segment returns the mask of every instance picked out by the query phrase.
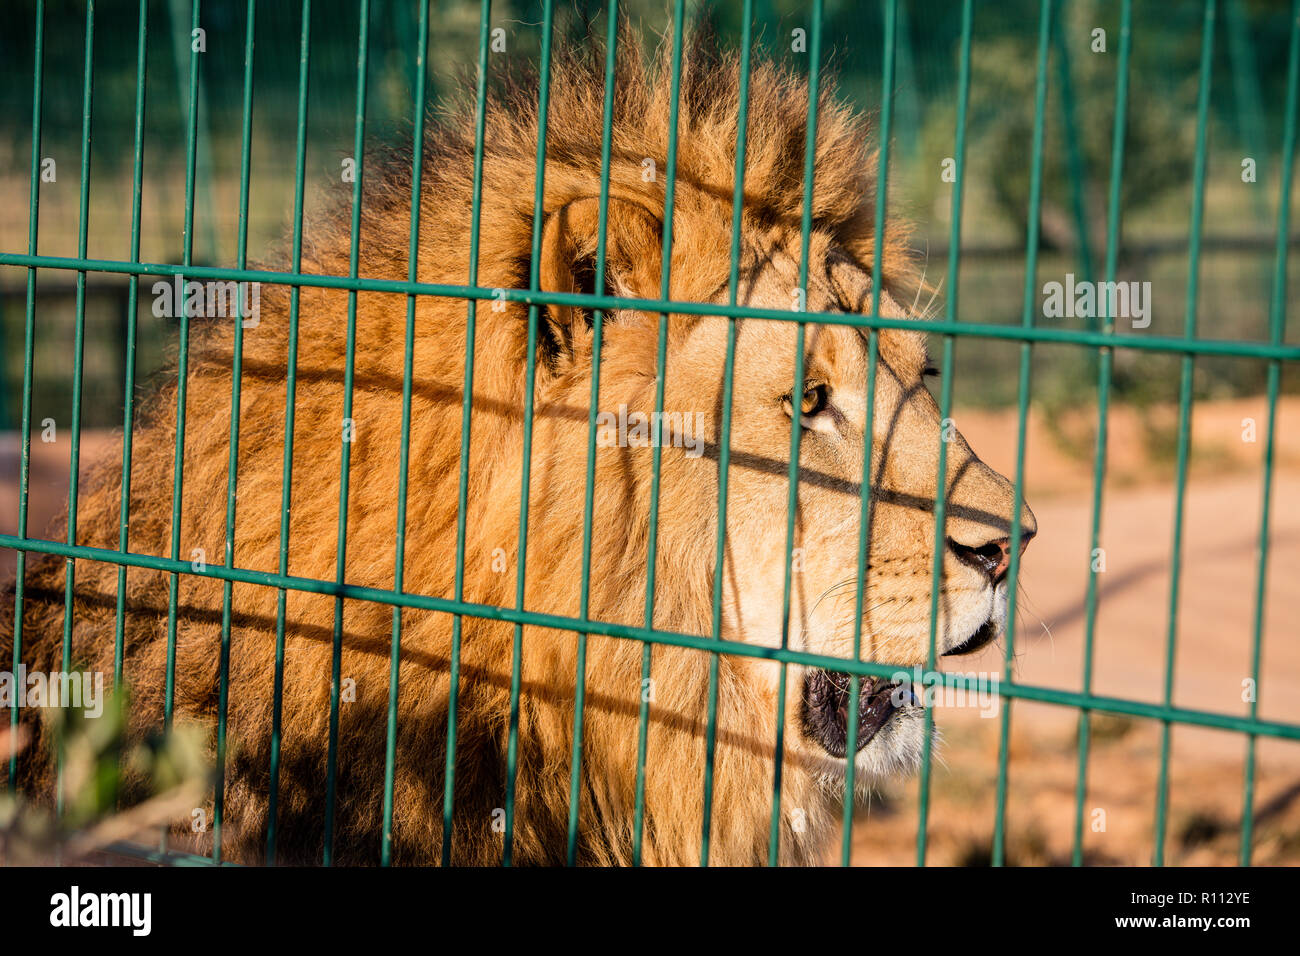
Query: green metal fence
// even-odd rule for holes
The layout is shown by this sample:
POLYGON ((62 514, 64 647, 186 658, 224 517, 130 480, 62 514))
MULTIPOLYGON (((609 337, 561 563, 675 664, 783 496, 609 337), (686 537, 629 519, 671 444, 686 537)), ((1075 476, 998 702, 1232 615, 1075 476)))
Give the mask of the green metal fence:
MULTIPOLYGON (((899 667, 860 659, 869 495, 862 496, 853 657, 845 660, 790 649, 789 620, 800 428, 791 432, 781 646, 761 647, 721 638, 722 573, 737 318, 799 322, 793 394, 801 394, 807 322, 866 329, 869 345, 868 397, 874 395, 879 331, 910 328, 942 336, 942 417, 951 413, 953 346, 960 335, 1014 344, 1019 349, 1018 430, 1005 665, 1009 673, 1014 653, 1031 354, 1038 343, 1068 345, 1097 354, 1097 420, 1090 547, 1099 547, 1113 361, 1117 349, 1181 356, 1176 503, 1162 704, 1095 695, 1091 690, 1098 590, 1096 569, 1087 569, 1083 686, 1076 692, 1003 681, 992 859, 1004 862, 1010 716, 1015 699, 1077 708, 1079 735, 1073 862, 1080 865, 1092 714, 1106 712, 1161 722, 1162 731, 1154 820, 1156 865, 1165 861, 1171 727, 1182 724, 1241 732, 1246 744, 1241 864, 1251 863, 1256 741, 1262 736, 1300 741, 1300 725, 1259 719, 1256 699, 1245 717, 1174 706, 1172 697, 1194 364, 1202 356, 1230 356, 1266 365, 1268 406, 1252 638, 1252 677, 1259 681, 1277 406, 1284 363, 1300 363, 1300 346, 1284 344, 1290 204, 1300 91, 1300 0, 1291 3, 1285 116, 1268 341, 1228 341, 1197 338, 1196 319, 1217 0, 1204 0, 1184 336, 1119 335, 1111 316, 1089 331, 1038 327, 1034 321, 1049 52, 1058 2, 1040 0, 1025 279, 1020 324, 996 325, 958 322, 963 187, 975 4, 962 0, 948 291, 943 319, 892 319, 879 316, 880 284, 874 283, 870 314, 799 313, 739 306, 737 297, 753 1, 744 0, 739 124, 728 303, 717 305, 669 301, 679 87, 685 0, 673 4, 672 110, 660 297, 652 299, 542 292, 538 272, 543 217, 534 215, 529 288, 504 291, 505 299, 528 305, 527 382, 515 606, 486 606, 463 598, 475 320, 478 301, 502 293, 478 286, 477 266, 491 1, 483 0, 478 37, 477 110, 470 271, 464 286, 417 281, 430 3, 418 4, 409 278, 397 282, 358 274, 371 4, 359 0, 351 244, 347 276, 301 273, 311 0, 302 0, 291 272, 247 268, 255 0, 247 0, 238 247, 235 268, 196 265, 193 260, 199 89, 198 54, 189 56, 184 249, 179 263, 140 262, 148 3, 139 2, 130 255, 124 260, 87 259, 95 0, 85 2, 79 238, 77 257, 42 256, 37 251, 46 10, 37 0, 27 252, 0 251, 0 265, 27 269, 18 533, 0 535, 0 546, 18 552, 13 664, 21 661, 25 558, 33 552, 67 559, 63 667, 70 666, 76 562, 97 560, 119 566, 114 683, 122 680, 127 567, 169 572, 166 725, 172 720, 179 576, 202 575, 223 581, 213 863, 221 861, 233 583, 277 589, 275 699, 267 860, 275 860, 286 598, 290 590, 332 595, 335 603, 323 863, 330 864, 335 811, 344 599, 391 605, 392 623, 382 862, 390 863, 399 665, 404 607, 447 613, 453 622, 443 816, 443 863, 450 861, 462 620, 466 614, 514 624, 503 861, 511 864, 514 821, 523 626, 577 632, 579 671, 573 733, 567 856, 576 859, 583 737, 586 641, 593 634, 643 643, 642 679, 650 676, 655 644, 691 648, 711 655, 700 863, 708 864, 720 654, 762 658, 781 665, 769 858, 777 864, 787 665, 819 667, 851 675, 848 739, 857 739, 860 681, 865 677, 897 678, 899 667), (289 285, 291 302, 279 569, 273 574, 237 566, 234 540, 242 323, 236 321, 224 561, 200 571, 179 556, 189 324, 181 309, 170 555, 127 551, 138 277, 184 277, 289 285), (654 445, 645 620, 639 628, 591 619, 588 614, 602 309, 629 307, 659 314, 657 411, 663 408, 668 311, 729 319, 719 467, 718 533, 710 634, 677 633, 653 628, 661 447, 654 445), (358 291, 399 293, 407 302, 395 580, 390 590, 356 586, 344 580, 350 445, 342 442, 336 577, 327 581, 288 575, 288 525, 301 287, 348 290, 344 418, 351 416, 358 291), (552 304, 594 308, 594 348, 584 504, 581 611, 576 618, 524 610, 530 467, 539 307, 552 304), (415 308, 419 296, 450 296, 468 301, 454 595, 408 593, 403 586, 415 308), (120 544, 115 551, 76 543, 85 282, 91 273, 126 274, 129 286, 120 544), (77 279, 73 411, 67 541, 47 540, 27 535, 37 269, 74 271, 77 279)), ((1132 0, 1121 0, 1104 272, 1113 282, 1121 246, 1120 215, 1132 42, 1132 0)), ((823 1, 814 0, 808 13, 810 65, 800 287, 807 285, 817 99, 823 52, 823 1)), ((609 0, 596 289, 603 289, 618 2, 609 0)), ((534 208, 542 209, 554 3, 542 7, 540 105, 534 208)), ((886 95, 880 107, 880 168, 873 275, 880 274, 894 100, 886 95)), ((927 709, 916 846, 917 864, 926 863, 933 714, 927 709)), ((899 0, 882 0, 882 90, 894 89, 899 0)), ((637 863, 643 838, 648 698, 640 706, 634 837, 637 863)), ((927 682, 963 688, 968 678, 935 670, 939 588, 931 588, 927 682)), ((941 576, 945 505, 942 493, 936 503, 934 581, 941 576)), ((846 802, 841 860, 850 861, 854 808, 846 802)), ((938 488, 946 488, 947 444, 940 441, 938 488)), ((207 860, 141 849, 143 856, 180 862, 207 860)), ((862 488, 870 488, 871 442, 867 442, 862 488)), ((191 25, 200 25, 200 1, 193 0, 191 25)), ((873 401, 868 399, 866 433, 871 435, 873 401)), ((846 770, 851 793, 855 769, 850 759, 846 770)))

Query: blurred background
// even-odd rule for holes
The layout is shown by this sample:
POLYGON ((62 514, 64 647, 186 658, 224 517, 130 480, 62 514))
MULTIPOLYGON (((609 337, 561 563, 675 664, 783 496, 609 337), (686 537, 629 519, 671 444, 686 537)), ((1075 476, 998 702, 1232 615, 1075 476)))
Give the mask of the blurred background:
MULTIPOLYGON (((1206 356, 1195 363, 1191 452, 1172 699, 1177 706, 1245 715, 1241 684, 1250 674, 1256 600, 1267 362, 1206 356)), ((1197 336, 1214 340, 1267 340, 1276 245, 1290 20, 1287 0, 1219 0, 1215 30, 1197 336)), ((1099 577, 1093 689, 1101 694, 1161 702, 1169 627, 1180 357, 1124 350, 1114 357, 1109 453, 1100 520, 1108 567, 1099 577)), ((1033 348, 1024 486, 1042 531, 1025 557, 1015 651, 1015 679, 1078 691, 1082 682, 1097 410, 1097 355, 1076 345, 1033 348)), ((1117 279, 1151 282, 1151 335, 1181 336, 1186 317, 1197 85, 1204 8, 1198 0, 1135 3, 1117 279)), ((1017 325, 1022 320, 1039 2, 976 2, 957 319, 1017 325)), ((1103 279, 1120 0, 1054 0, 1048 69, 1041 240, 1034 289, 1049 281, 1103 279)), ((943 313, 953 186, 940 175, 954 149, 961 5, 957 0, 904 0, 899 9, 889 192, 892 213, 911 220, 943 313)), ((200 11, 208 49, 200 58, 193 262, 207 266, 236 263, 245 2, 205 0, 200 11)), ((185 0, 150 0, 148 13, 141 260, 182 261, 191 7, 185 0)), ((120 260, 129 258, 138 11, 135 0, 104 0, 96 5, 87 256, 120 260)), ((275 260, 292 217, 300 5, 285 0, 257 4, 249 258, 275 260)), ((1264 719, 1300 721, 1300 368, 1282 366, 1259 713, 1264 719)), ((1074 843, 1077 711, 1017 702, 1011 723, 1006 817, 1008 863, 1068 863, 1074 843)), ((40 155, 54 175, 40 186, 39 254, 74 257, 78 249, 85 3, 48 0, 40 155)), ((1085 794, 1085 860, 1097 863, 1144 863, 1151 860, 1160 724, 1097 715, 1085 794), (1105 830, 1092 829, 1094 810, 1105 810, 1105 830)), ((1229 864, 1238 860, 1246 740, 1239 734, 1175 727, 1166 861, 1229 864)), ((999 722, 967 709, 938 709, 945 740, 932 780, 929 861, 987 864, 993 828, 999 722)), ((308 236, 315 204, 340 189, 339 161, 352 153, 358 23, 353 0, 313 0, 306 175, 308 236)), ((33 443, 32 534, 66 499, 76 273, 46 268, 37 273, 33 421, 56 420, 58 441, 33 443)), ((27 253, 35 0, 9 0, 0 45, 0 252, 27 253)), ((1015 472, 1019 346, 1014 342, 957 338, 953 382, 956 423, 984 459, 1009 476, 1015 472)), ((121 426, 127 310, 126 276, 87 274, 83 425, 87 458, 121 426)), ((418 4, 372 1, 366 147, 410 143, 418 4)), ((27 269, 0 265, 0 527, 14 530, 27 269)), ((827 0, 823 43, 842 95, 872 113, 881 107, 882 4, 827 0)), ((1257 765, 1255 861, 1300 863, 1300 745, 1261 740, 1257 765)), ((915 859, 917 783, 885 785, 855 824, 858 863, 907 863, 915 859)), ((431 8, 430 102, 454 90, 476 65, 479 3, 442 0, 431 8)), ((756 1, 756 42, 801 71, 808 57, 791 51, 792 30, 809 28, 809 3, 756 1)), ((541 3, 497 0, 491 24, 507 31, 508 57, 537 56, 541 3)), ((174 320, 155 318, 141 295, 137 379, 144 388, 176 340, 174 320)), ((740 36, 740 2, 687 5, 734 44, 740 36)), ((651 35, 671 22, 666 3, 635 0, 621 4, 651 35)), ((605 5, 586 0, 557 15, 557 30, 583 34, 605 5)), ((1002 645, 958 662, 962 671, 1002 672, 1002 645)), ((1296 288, 1300 196, 1293 196, 1288 289, 1296 288)), ((1044 319, 1036 291, 1033 321, 1061 328, 1087 328, 1086 319, 1044 319)), ((1300 342, 1300 323, 1292 319, 1284 340, 1300 342)))

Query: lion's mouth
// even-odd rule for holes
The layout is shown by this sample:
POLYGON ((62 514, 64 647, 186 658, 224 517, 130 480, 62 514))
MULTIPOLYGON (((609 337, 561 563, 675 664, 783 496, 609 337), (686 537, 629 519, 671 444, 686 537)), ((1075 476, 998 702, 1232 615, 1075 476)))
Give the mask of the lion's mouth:
MULTIPOLYGON (((804 677, 800 716, 804 733, 817 742, 834 758, 846 757, 851 693, 851 678, 847 675, 818 669, 810 672, 804 677)), ((878 678, 863 678, 860 683, 857 735, 855 753, 863 750, 896 713, 908 706, 920 706, 910 688, 900 690, 901 684, 878 678)))
POLYGON ((973 632, 965 641, 945 652, 943 656, 961 656, 974 653, 988 645, 1000 635, 1001 629, 997 622, 990 619, 973 632))

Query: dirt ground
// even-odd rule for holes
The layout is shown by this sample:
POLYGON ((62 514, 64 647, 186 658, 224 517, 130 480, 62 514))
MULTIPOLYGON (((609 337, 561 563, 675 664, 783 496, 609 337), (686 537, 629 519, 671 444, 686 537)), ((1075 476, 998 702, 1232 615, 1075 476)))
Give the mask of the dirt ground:
MULTIPOLYGON (((1263 398, 1195 404, 1191 464, 1186 500, 1172 702, 1177 706, 1245 716, 1242 681, 1250 676, 1262 485, 1260 464, 1267 420, 1263 398), (1257 422, 1256 443, 1242 441, 1242 420, 1257 422)), ((1120 407, 1111 420, 1110 470, 1104 493, 1100 543, 1106 553, 1106 571, 1099 576, 1093 690, 1101 695, 1163 702, 1175 503, 1173 454, 1152 460, 1150 426, 1162 431, 1176 423, 1176 409, 1154 409, 1145 417, 1120 407)), ((1024 556, 1013 675, 1018 682, 1077 691, 1082 685, 1092 499, 1092 408, 1083 408, 1056 430, 1080 440, 1061 442, 1037 415, 1030 416, 1024 484, 1040 533, 1024 556), (1086 448, 1087 460, 1063 452, 1063 446, 1086 448)), ((1071 861, 1076 805, 1078 712, 1073 708, 1020 701, 1012 707, 1006 815, 1006 862, 1013 864, 1062 864, 1071 861)), ((1099 714, 1092 725, 1083 846, 1087 863, 1145 865, 1152 860, 1161 734, 1160 722, 1099 714)), ((1300 723, 1300 574, 1300 400, 1290 398, 1279 405, 1259 711, 1263 719, 1300 723)), ((1165 863, 1187 865, 1233 865, 1239 857, 1246 737, 1237 733, 1175 725, 1172 734, 1165 863)), ((994 824, 1000 716, 985 720, 974 708, 937 708, 934 714, 944 739, 933 769, 926 861, 936 864, 987 865, 994 824)), ((1266 864, 1300 863, 1300 744, 1261 738, 1257 749, 1253 861, 1266 864)), ((855 863, 909 864, 916 860, 917 781, 884 786, 854 824, 855 863)), ((958 411, 955 421, 982 458, 1009 475, 1015 470, 1015 415, 958 411)), ((1005 643, 1001 641, 975 656, 943 662, 946 670, 1001 673, 1005 643)))
MULTIPOLYGON (((1244 716, 1243 682, 1250 674, 1262 486, 1260 465, 1267 419, 1265 402, 1258 398, 1196 403, 1186 504, 1172 700, 1178 706, 1244 716)), ((1107 567, 1099 578, 1093 689, 1098 694, 1161 703, 1169 626, 1170 560, 1175 508, 1173 443, 1176 408, 1112 409, 1101 540, 1107 567)), ((1041 531, 1024 558, 1015 646, 1015 680, 1028 684, 1079 691, 1082 681, 1092 490, 1094 409, 1084 406, 1048 421, 1036 411, 1031 415, 1026 446, 1025 490, 1041 531)), ((1015 864, 1068 864, 1073 846, 1078 714, 1073 708, 1020 701, 1012 709, 1006 818, 1007 862, 1015 864)), ((1084 849, 1088 863, 1145 864, 1152 856, 1161 724, 1153 720, 1094 716, 1085 805, 1084 849)), ((1261 718, 1300 723, 1300 574, 1300 397, 1280 403, 1259 705, 1261 718)), ((1172 732, 1166 858, 1172 864, 1233 864, 1239 856, 1246 737, 1236 733, 1178 726, 1172 732)), ((986 864, 993 833, 1000 720, 969 708, 937 707, 934 715, 943 736, 932 772, 927 861, 936 864, 986 864)), ((1261 739, 1257 749, 1254 862, 1300 864, 1300 743, 1261 739)), ((910 864, 916 859, 917 780, 885 784, 854 822, 854 861, 863 864, 910 864)), ((63 437, 56 444, 33 443, 30 530, 38 533, 66 496, 68 445, 63 437)), ((983 459, 1010 476, 1015 469, 1015 413, 958 410, 956 423, 983 459)), ((9 533, 16 527, 17 436, 0 435, 0 525, 9 533)), ((945 668, 968 673, 1001 673, 1004 645, 1001 641, 978 655, 944 662, 945 668)), ((105 433, 86 433, 81 452, 87 460, 110 440, 105 433)), ((0 568, 13 567, 13 552, 0 552, 0 568)))

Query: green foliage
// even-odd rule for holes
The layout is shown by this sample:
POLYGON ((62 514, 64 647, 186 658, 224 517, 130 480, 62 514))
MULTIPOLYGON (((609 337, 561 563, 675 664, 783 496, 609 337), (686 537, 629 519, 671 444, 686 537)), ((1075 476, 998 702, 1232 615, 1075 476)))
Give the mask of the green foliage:
MULTIPOLYGON (((1061 248, 1075 244, 1072 188, 1081 188, 1090 244, 1099 249, 1104 238, 1099 227, 1106 223, 1104 186, 1110 178, 1119 36, 1108 30, 1106 52, 1092 52, 1092 25, 1106 22, 1096 2, 1071 4, 1049 48, 1044 155, 1054 160, 1043 164, 1043 242, 1061 248), (1070 158, 1074 150, 1083 182, 1071 182, 1070 158), (1068 98, 1062 80, 1069 76, 1068 98)), ((972 44, 972 123, 981 131, 972 174, 989 183, 998 211, 1024 236, 1029 206, 1037 53, 1037 37, 1007 33, 972 44), (1022 104, 1024 108, 1007 108, 1009 104, 1022 104)), ((1173 188, 1184 188, 1191 177, 1193 127, 1188 109, 1171 109, 1171 102, 1192 103, 1197 76, 1188 73, 1165 95, 1146 95, 1139 85, 1146 81, 1132 75, 1125 134, 1121 211, 1128 214, 1154 205, 1173 188)))
POLYGON ((210 772, 202 733, 195 728, 182 727, 134 741, 128 736, 130 700, 125 688, 107 697, 101 716, 89 717, 77 708, 64 708, 53 711, 53 747, 63 760, 63 814, 11 792, 0 793, 0 862, 10 866, 66 859, 65 850, 77 859, 120 836, 148 826, 164 825, 177 805, 192 802, 208 783, 210 772), (119 804, 121 794, 130 792, 142 801, 123 811, 119 804))

